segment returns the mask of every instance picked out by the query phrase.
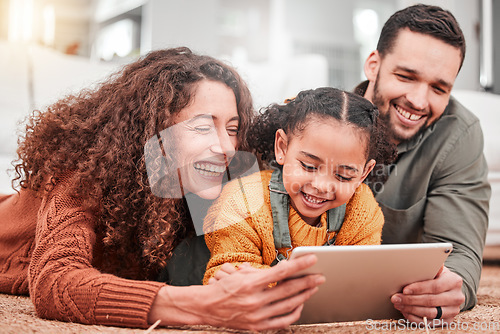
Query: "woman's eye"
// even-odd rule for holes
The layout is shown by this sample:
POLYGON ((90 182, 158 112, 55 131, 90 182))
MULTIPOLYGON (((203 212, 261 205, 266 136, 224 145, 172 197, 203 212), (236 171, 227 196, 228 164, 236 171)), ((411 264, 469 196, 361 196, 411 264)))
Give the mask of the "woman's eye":
POLYGON ((195 131, 201 134, 208 134, 212 129, 212 127, 210 126, 197 126, 193 128, 196 130, 195 131))
POLYGON ((316 167, 305 163, 301 161, 300 162, 300 163, 302 166, 304 170, 309 171, 316 171, 317 169, 316 167))
POLYGON ((232 127, 227 129, 227 132, 229 136, 237 136, 239 132, 239 128, 237 127, 232 127))

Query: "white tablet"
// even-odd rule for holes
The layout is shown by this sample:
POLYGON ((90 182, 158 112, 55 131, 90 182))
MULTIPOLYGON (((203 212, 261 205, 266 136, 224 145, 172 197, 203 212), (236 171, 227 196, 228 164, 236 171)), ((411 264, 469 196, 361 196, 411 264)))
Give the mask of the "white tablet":
POLYGON ((299 324, 363 320, 372 319, 399 319, 403 316, 394 308, 390 299, 393 294, 402 291, 403 287, 411 283, 434 278, 452 250, 452 243, 421 243, 419 244, 399 244, 364 246, 315 246, 297 247, 292 250, 291 258, 311 253, 316 254, 318 260, 315 265, 299 274, 322 273, 326 278, 326 282, 319 287, 319 291, 305 302, 299 324))

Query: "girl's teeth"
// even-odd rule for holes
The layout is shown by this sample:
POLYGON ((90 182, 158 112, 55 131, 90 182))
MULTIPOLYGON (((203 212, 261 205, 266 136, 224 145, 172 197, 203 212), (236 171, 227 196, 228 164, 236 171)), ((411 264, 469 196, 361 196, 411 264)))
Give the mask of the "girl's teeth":
POLYGON ((313 203, 313 204, 317 204, 325 202, 327 200, 319 200, 305 193, 304 192, 304 196, 307 201, 313 203))

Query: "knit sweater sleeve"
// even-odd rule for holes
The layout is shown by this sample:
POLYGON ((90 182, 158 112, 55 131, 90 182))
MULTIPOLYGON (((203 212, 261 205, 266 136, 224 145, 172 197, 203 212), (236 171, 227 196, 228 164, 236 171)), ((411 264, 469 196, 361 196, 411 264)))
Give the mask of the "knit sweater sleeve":
POLYGON ((37 221, 35 247, 30 264, 28 274, 30 295, 37 314, 43 318, 82 323, 144 328, 148 326, 148 313, 159 290, 165 284, 157 282, 129 280, 102 273, 92 266, 93 253, 96 242, 95 221, 92 214, 81 209, 79 201, 65 194, 64 184, 58 184, 43 201, 37 221))
POLYGON ((248 177, 231 182, 225 186, 219 198, 211 207, 205 219, 205 241, 211 253, 211 257, 208 263, 203 282, 207 284, 209 279, 217 272, 222 264, 229 262, 236 266, 246 261, 256 268, 270 267, 265 262, 270 258, 274 248, 272 233, 272 214, 269 208, 269 195, 264 193, 263 185, 267 180, 262 180, 268 175, 261 173, 255 173, 248 177))
POLYGON ((347 204, 344 222, 341 229, 338 234, 336 244, 341 245, 375 245, 381 243, 381 237, 384 220, 383 214, 370 189, 366 184, 361 184, 347 204))

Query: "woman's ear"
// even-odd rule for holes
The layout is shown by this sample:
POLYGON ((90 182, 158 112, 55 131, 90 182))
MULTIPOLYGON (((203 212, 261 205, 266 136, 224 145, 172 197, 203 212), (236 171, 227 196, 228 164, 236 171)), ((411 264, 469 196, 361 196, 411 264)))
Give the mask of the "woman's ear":
POLYGON ((379 52, 377 50, 373 51, 372 51, 366 60, 364 65, 364 69, 365 75, 370 82, 374 82, 376 79, 379 71, 380 65, 380 56, 379 52))
POLYGON ((285 159, 287 148, 288 143, 288 139, 286 134, 283 129, 278 129, 276 132, 275 136, 275 140, 274 147, 276 160, 278 164, 283 165, 285 159))

